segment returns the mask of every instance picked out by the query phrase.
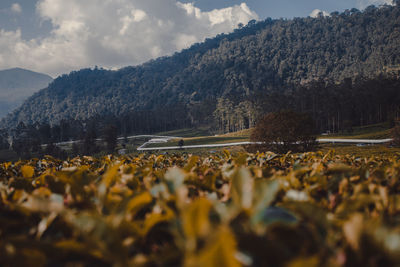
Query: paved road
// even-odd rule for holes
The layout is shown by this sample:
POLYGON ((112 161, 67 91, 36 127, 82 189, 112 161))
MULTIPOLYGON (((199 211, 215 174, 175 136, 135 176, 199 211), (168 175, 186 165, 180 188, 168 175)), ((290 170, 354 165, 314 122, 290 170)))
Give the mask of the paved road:
MULTIPOLYGON (((154 147, 148 148, 144 147, 149 143, 146 143, 141 146, 136 150, 141 151, 164 150, 192 149, 190 148, 214 148, 221 147, 238 146, 254 144, 258 144, 255 142, 238 142, 234 143, 214 144, 197 145, 193 145, 178 147, 180 146, 160 147, 154 147)), ((316 140, 320 143, 341 143, 364 144, 381 144, 388 143, 392 141, 392 139, 383 139, 379 140, 373 139, 318 139, 316 140)))
POLYGON ((329 139, 318 139, 317 141, 321 143, 346 143, 365 144, 382 144, 391 142, 394 139, 331 139, 327 138, 329 139))
MULTIPOLYGON (((128 139, 147 138, 152 138, 156 139, 165 140, 167 141, 173 139, 180 139, 181 137, 166 136, 148 135, 137 135, 133 136, 125 137, 128 139)), ((72 141, 67 141, 55 143, 55 145, 59 146, 62 145, 72 145, 72 144, 81 142, 84 140, 76 140, 72 141)), ((124 137, 120 137, 116 139, 119 140, 123 140, 126 138, 124 137)), ((96 141, 101 141, 102 139, 98 138, 100 139, 96 139, 96 141)), ((43 144, 42 146, 47 146, 47 144, 43 144)), ((148 142, 147 142, 145 143, 150 143, 148 142)))
MULTIPOLYGON (((240 146, 244 145, 257 144, 254 142, 239 142, 231 143, 215 144, 193 145, 184 146, 156 147, 147 148, 146 146, 150 144, 161 143, 165 143, 173 139, 181 139, 181 137, 168 136, 146 135, 136 135, 127 137, 127 139, 148 138, 152 138, 136 149, 139 151, 166 150, 188 149, 197 148, 215 148, 219 147, 240 146)), ((381 144, 388 143, 392 141, 392 139, 348 139, 326 138, 317 139, 318 142, 323 143, 333 143, 368 144, 381 144)), ((69 145, 83 141, 81 140, 77 140, 75 141, 69 141, 56 143, 55 145, 69 145)), ((126 137, 121 137, 117 140, 124 140, 126 137)), ((101 141, 103 139, 97 139, 97 141, 101 141)))
POLYGON ((215 144, 195 145, 181 146, 183 147, 178 146, 164 147, 156 147, 146 148, 143 145, 136 150, 141 151, 162 150, 173 150, 184 149, 201 148, 205 148, 222 147, 235 146, 248 145, 253 143, 251 142, 236 142, 238 143, 233 143, 215 144))

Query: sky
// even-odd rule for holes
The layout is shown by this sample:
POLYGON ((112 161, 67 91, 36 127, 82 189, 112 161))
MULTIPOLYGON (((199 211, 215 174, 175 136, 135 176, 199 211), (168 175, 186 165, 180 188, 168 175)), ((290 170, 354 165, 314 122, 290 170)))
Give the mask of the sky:
POLYGON ((130 65, 136 65, 157 57, 169 55, 188 47, 193 44, 221 33, 228 33, 233 31, 239 23, 247 24, 251 20, 262 20, 268 17, 275 18, 288 18, 314 16, 321 11, 326 15, 334 11, 342 11, 346 9, 357 8, 361 10, 370 5, 390 4, 393 0, 229 0, 61 0, 0 0, 0 69, 19 67, 48 74, 54 77, 71 71, 94 66, 115 69, 130 65))

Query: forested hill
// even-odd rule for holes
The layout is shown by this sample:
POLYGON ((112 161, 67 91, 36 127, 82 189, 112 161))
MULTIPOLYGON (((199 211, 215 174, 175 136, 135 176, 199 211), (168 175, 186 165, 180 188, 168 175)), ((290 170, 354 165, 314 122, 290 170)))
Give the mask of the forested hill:
MULTIPOLYGON (((48 88, 37 93, 3 121, 3 126, 12 127, 22 121, 28 124, 36 122, 49 122, 54 124, 64 119, 84 120, 92 117, 109 115, 134 121, 139 114, 147 114, 146 120, 158 119, 171 127, 179 127, 180 122, 192 125, 213 124, 224 130, 232 130, 231 124, 241 128, 253 124, 256 117, 266 110, 260 100, 275 94, 287 94, 288 87, 292 90, 316 80, 337 85, 347 78, 361 77, 365 79, 373 79, 384 73, 397 73, 400 68, 400 6, 371 7, 362 12, 355 9, 348 10, 343 13, 334 12, 329 17, 284 19, 276 20, 269 19, 259 22, 252 21, 246 26, 230 34, 221 35, 185 50, 170 57, 161 58, 136 67, 129 67, 116 71, 109 71, 101 69, 84 69, 57 78, 48 88), (171 121, 179 116, 184 118, 178 121, 171 121)), ((146 126, 137 123, 138 128, 146 126)))

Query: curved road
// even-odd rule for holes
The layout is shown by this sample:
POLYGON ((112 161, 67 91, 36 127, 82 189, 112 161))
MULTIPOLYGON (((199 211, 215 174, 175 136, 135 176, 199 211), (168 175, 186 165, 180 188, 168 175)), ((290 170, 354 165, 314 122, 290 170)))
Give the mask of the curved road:
MULTIPOLYGON (((181 146, 159 147, 155 147, 147 148, 146 146, 150 144, 161 143, 165 143, 173 139, 181 139, 181 137, 168 136, 146 135, 136 135, 127 137, 127 139, 146 138, 153 138, 148 141, 144 143, 136 149, 139 151, 165 150, 191 149, 194 148, 215 148, 219 147, 240 146, 245 145, 258 144, 255 142, 239 142, 231 143, 213 144, 195 145, 181 146)), ((322 143, 336 143, 359 144, 380 144, 389 143, 394 139, 348 139, 322 138, 317 140, 317 142, 322 143)), ((56 143, 56 145, 69 145, 83 141, 81 140, 77 140, 75 141, 69 141, 56 143)), ((124 136, 117 139, 120 140, 125 140, 124 136)), ((101 139, 97 139, 97 141, 101 141, 101 139)), ((46 146, 45 144, 41 146, 46 146)))
MULTIPOLYGON (((150 143, 155 143, 150 141, 145 143, 136 150, 141 151, 164 150, 192 149, 190 148, 214 148, 218 147, 239 146, 243 145, 258 144, 255 142, 239 142, 233 143, 215 144, 195 145, 183 146, 157 147, 146 148, 145 146, 150 143)), ((317 142, 322 143, 336 143, 367 144, 381 144, 388 143, 392 141, 392 139, 317 139, 317 142)))
MULTIPOLYGON (((147 135, 137 135, 133 136, 126 137, 127 139, 146 138, 156 138, 162 140, 166 140, 168 141, 172 139, 179 139, 182 137, 165 136, 147 135)), ((66 141, 55 143, 55 145, 70 145, 76 143, 82 142, 84 140, 76 140, 72 141, 66 141)), ((120 137, 116 139, 119 140, 123 140, 126 138, 124 137, 120 137)), ((97 141, 101 141, 102 139, 99 138, 95 140, 97 141)), ((46 146, 49 144, 44 144, 41 146, 46 146)), ((144 144, 148 143, 150 142, 147 142, 144 144)))

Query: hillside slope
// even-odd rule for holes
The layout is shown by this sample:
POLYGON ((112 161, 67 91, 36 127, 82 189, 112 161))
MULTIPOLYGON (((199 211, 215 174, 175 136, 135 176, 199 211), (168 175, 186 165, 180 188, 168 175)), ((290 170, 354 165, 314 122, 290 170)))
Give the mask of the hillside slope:
POLYGON ((19 68, 12 68, 14 69, 0 70, 0 117, 4 116, 15 108, 19 105, 30 96, 41 89, 46 88, 53 79, 49 76, 44 74, 38 73, 32 71, 19 68))
POLYGON ((291 20, 267 20, 257 23, 253 21, 243 28, 228 35, 220 35, 172 56, 158 59, 136 67, 129 67, 116 71, 83 69, 57 78, 50 86, 31 97, 19 108, 3 121, 3 126, 12 127, 22 121, 26 123, 42 122, 57 123, 64 119, 74 119, 83 120, 97 116, 114 116, 119 117, 140 112, 153 111, 149 121, 154 117, 165 116, 164 123, 178 116, 183 116, 191 125, 206 124, 215 119, 220 120, 226 119, 229 114, 215 116, 218 105, 226 107, 226 100, 241 113, 246 114, 246 126, 253 125, 258 107, 254 107, 259 95, 264 95, 290 87, 306 84, 318 79, 338 83, 350 77, 374 78, 383 73, 394 72, 400 70, 400 7, 385 6, 380 8, 368 8, 363 12, 354 9, 343 13, 332 13, 330 17, 310 18, 298 18, 291 20))

